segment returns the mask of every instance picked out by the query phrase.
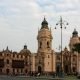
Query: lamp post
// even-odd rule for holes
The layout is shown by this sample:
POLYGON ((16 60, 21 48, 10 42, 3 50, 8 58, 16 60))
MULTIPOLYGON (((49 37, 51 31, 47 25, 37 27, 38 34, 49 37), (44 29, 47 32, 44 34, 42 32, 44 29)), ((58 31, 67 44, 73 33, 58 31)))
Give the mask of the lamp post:
MULTIPOLYGON (((62 42, 62 37, 63 39, 62 34, 63 25, 66 30, 66 27, 64 26, 69 24, 65 21, 63 21, 62 17, 60 17, 60 21, 57 23, 56 24, 56 25, 60 25, 61 33, 61 76, 63 76, 63 60, 62 49, 63 47, 62 42)), ((56 30, 56 27, 55 28, 56 30)))

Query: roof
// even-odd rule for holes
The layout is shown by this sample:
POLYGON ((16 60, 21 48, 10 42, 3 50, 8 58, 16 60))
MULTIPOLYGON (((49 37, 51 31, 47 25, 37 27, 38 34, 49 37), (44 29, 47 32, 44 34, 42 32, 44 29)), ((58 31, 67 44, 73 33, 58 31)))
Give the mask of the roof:
POLYGON ((44 19, 41 24, 42 25, 41 29, 45 28, 46 29, 50 29, 48 27, 48 23, 45 18, 44 16, 44 19))
POLYGON ((26 55, 30 55, 31 54, 30 50, 28 50, 26 45, 24 45, 24 47, 20 52, 20 54, 26 55))

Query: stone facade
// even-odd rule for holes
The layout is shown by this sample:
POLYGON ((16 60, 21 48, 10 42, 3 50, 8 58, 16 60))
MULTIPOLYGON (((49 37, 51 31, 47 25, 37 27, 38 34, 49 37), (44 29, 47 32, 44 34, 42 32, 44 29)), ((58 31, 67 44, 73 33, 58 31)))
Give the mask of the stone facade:
POLYGON ((36 68, 35 66, 35 71, 38 72, 45 74, 46 73, 51 73, 55 72, 55 65, 56 67, 55 62, 55 53, 52 49, 52 40, 53 38, 51 33, 51 29, 50 28, 49 30, 48 23, 45 18, 44 19, 41 25, 41 28, 38 32, 37 41, 38 39, 38 49, 37 53, 35 57, 36 57, 35 62, 36 68))
POLYGON ((62 63, 61 61, 61 53, 59 52, 55 52, 52 48, 52 42, 53 38, 52 36, 52 32, 48 25, 48 23, 44 17, 43 23, 42 21, 41 26, 41 27, 39 31, 38 32, 37 40, 38 44, 38 49, 36 53, 32 53, 28 50, 26 45, 24 45, 24 47, 19 53, 17 52, 13 52, 8 49, 8 47, 4 50, 0 52, 0 74, 15 75, 20 75, 25 74, 23 75, 28 75, 32 73, 50 74, 55 73, 59 73, 61 70, 61 62, 62 64, 62 66, 64 73, 69 74, 77 74, 75 73, 80 72, 80 54, 78 52, 74 51, 73 52, 74 44, 79 43, 80 43, 80 36, 79 38, 78 33, 75 28, 72 34, 72 38, 71 36, 69 46, 70 50, 69 50, 65 47, 66 48, 62 51, 62 63))
POLYGON ((31 52, 28 50, 26 45, 25 44, 23 51, 22 49, 19 53, 10 51, 7 46, 7 49, 2 51, 1 53, 0 51, 0 74, 1 74, 14 75, 12 74, 16 75, 25 74, 29 74, 31 70, 31 66, 30 68, 31 64, 30 65, 31 60, 30 57, 31 59, 31 52))
MULTIPOLYGON (((79 62, 80 56, 79 58, 80 54, 78 52, 74 51, 73 52, 74 46, 75 44, 80 43, 80 37, 78 36, 78 32, 76 30, 75 28, 72 34, 72 38, 71 36, 69 46, 70 50, 68 50, 65 46, 65 48, 62 53, 62 61, 63 69, 64 73, 69 74, 77 74, 79 72, 80 68, 80 60, 79 62)), ((56 71, 59 72, 60 71, 61 63, 61 53, 60 52, 55 55, 57 55, 56 59, 57 57, 56 62, 57 65, 56 66, 56 71)))

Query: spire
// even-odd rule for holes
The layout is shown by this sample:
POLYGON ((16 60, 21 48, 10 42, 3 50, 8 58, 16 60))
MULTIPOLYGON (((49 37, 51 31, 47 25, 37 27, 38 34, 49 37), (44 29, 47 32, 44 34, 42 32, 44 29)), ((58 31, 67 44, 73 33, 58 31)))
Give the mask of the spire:
POLYGON ((48 21, 47 23, 45 16, 41 24, 42 25, 41 29, 45 28, 48 29, 49 29, 48 26, 48 21))
POLYGON ((5 51, 8 52, 10 52, 9 48, 7 47, 9 46, 7 46, 5 51))
POLYGON ((38 34, 39 32, 39 26, 38 28, 38 34))
POLYGON ((51 31, 51 26, 50 28, 50 33, 51 31))
POLYGON ((6 51, 7 50, 9 50, 7 45, 6 51))
POLYGON ((65 45, 64 51, 67 51, 68 50, 66 46, 65 45))

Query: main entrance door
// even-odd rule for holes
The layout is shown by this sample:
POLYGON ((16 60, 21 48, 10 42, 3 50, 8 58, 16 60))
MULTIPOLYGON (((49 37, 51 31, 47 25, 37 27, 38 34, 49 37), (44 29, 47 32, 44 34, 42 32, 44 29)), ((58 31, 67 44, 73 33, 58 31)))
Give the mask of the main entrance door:
POLYGON ((41 73, 42 71, 42 70, 41 66, 38 66, 38 73, 41 73))
POLYGON ((65 73, 69 73, 68 66, 69 65, 65 65, 64 70, 65 73))
POLYGON ((60 63, 58 63, 56 67, 56 72, 59 73, 61 68, 60 63))

